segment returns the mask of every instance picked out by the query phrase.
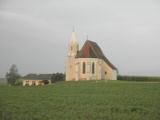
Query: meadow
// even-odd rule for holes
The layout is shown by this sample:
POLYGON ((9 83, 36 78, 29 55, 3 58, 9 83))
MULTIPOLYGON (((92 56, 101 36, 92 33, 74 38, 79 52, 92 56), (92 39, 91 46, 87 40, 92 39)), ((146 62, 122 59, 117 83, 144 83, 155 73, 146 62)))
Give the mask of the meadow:
POLYGON ((7 80, 3 79, 5 78, 0 78, 0 85, 6 85, 7 84, 7 80))
POLYGON ((52 85, 33 87, 12 86, 0 85, 0 119, 9 120, 160 120, 160 84, 158 83, 137 82, 117 81, 82 81, 80 82, 62 82, 56 83, 52 85))

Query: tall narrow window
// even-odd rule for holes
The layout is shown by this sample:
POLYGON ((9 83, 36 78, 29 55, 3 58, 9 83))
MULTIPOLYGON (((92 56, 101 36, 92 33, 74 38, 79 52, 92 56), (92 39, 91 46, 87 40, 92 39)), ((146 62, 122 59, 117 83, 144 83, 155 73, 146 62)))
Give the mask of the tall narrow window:
POLYGON ((95 63, 93 61, 92 66, 92 74, 96 73, 95 72, 95 63))
POLYGON ((86 65, 84 61, 83 63, 83 74, 87 73, 86 72, 86 65))

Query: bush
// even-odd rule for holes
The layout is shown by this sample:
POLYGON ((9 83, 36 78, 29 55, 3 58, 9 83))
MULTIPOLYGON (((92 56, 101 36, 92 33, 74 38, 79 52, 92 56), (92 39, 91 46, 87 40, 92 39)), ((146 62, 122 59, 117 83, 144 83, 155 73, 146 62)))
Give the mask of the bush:
POLYGON ((160 82, 160 77, 156 77, 144 76, 125 76, 119 75, 118 78, 118 80, 129 81, 138 81, 151 82, 160 82))
POLYGON ((53 75, 52 73, 51 79, 52 83, 55 82, 60 81, 64 81, 65 79, 65 74, 61 73, 54 73, 53 75))
POLYGON ((22 86, 23 82, 22 80, 16 80, 14 85, 17 86, 22 86))

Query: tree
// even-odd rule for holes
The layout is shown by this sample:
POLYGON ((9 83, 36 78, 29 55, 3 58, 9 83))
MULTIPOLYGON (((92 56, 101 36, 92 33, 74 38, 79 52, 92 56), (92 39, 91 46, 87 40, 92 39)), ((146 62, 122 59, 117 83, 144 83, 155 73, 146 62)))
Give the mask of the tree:
POLYGON ((6 73, 6 78, 8 82, 8 84, 13 85, 15 85, 16 82, 20 77, 19 73, 18 75, 18 70, 15 64, 13 64, 10 69, 9 72, 6 73))
POLYGON ((52 84, 54 82, 61 81, 65 80, 65 74, 61 73, 53 73, 51 77, 52 84))

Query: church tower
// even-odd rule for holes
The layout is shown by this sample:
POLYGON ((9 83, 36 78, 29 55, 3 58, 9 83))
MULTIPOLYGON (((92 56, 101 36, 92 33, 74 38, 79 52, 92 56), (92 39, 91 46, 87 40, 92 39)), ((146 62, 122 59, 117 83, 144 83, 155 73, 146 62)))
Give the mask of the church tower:
POLYGON ((71 37, 70 42, 69 40, 68 51, 68 56, 73 57, 75 57, 77 55, 78 49, 78 42, 77 41, 75 32, 73 30, 71 37))
POLYGON ((77 41, 75 31, 73 30, 70 41, 69 40, 68 51, 67 55, 66 70, 66 81, 75 80, 75 58, 79 49, 79 47, 77 46, 79 46, 77 41))

